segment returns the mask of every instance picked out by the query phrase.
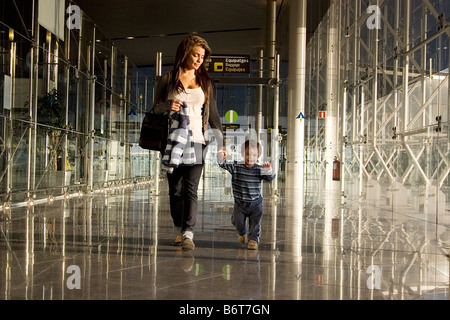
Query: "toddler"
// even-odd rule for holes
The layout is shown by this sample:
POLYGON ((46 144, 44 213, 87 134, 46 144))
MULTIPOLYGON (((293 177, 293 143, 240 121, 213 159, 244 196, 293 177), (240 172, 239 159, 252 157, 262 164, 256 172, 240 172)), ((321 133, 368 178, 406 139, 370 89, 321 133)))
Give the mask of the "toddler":
POLYGON ((218 161, 220 167, 230 172, 232 176, 232 185, 234 200, 234 207, 232 219, 232 224, 235 226, 238 233, 238 241, 243 244, 245 243, 245 234, 248 238, 248 244, 247 248, 250 250, 257 250, 260 239, 262 214, 263 210, 262 185, 262 180, 268 181, 272 181, 276 176, 272 169, 270 162, 264 162, 262 166, 256 163, 261 154, 260 146, 258 142, 254 140, 247 140, 242 146, 241 151, 244 158, 244 163, 226 163, 226 155, 219 152, 218 161), (247 229, 246 221, 247 217, 249 221, 249 225, 247 229))

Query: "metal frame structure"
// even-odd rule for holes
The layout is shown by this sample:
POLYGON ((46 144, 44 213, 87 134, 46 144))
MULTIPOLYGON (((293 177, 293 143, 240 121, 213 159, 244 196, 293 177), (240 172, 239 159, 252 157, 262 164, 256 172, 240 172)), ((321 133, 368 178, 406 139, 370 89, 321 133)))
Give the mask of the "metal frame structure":
MULTIPOLYGON (((348 279, 350 286, 363 287, 366 274, 372 274, 375 266, 387 281, 377 284, 366 282, 368 288, 389 289, 381 292, 386 298, 407 297, 409 293, 424 294, 428 290, 420 284, 429 274, 427 262, 435 270, 442 271, 444 282, 448 279, 448 237, 444 225, 448 224, 450 204, 449 173, 450 146, 449 117, 450 113, 449 68, 450 51, 449 2, 440 0, 374 0, 368 1, 334 0, 307 46, 306 96, 305 169, 305 237, 317 237, 315 227, 317 223, 323 224, 322 254, 325 267, 338 254, 349 256, 352 270, 348 279), (334 180, 333 164, 335 157, 340 160, 340 178, 334 180), (406 279, 413 279, 418 283, 417 287, 408 287, 406 279), (405 252, 414 252, 402 258, 405 263, 395 260, 405 252), (387 256, 385 249, 392 252, 391 258, 387 256), (333 238, 333 226, 338 229, 333 238)), ((326 273, 327 279, 345 279, 342 275, 326 273)), ((361 291, 355 290, 355 299, 361 298, 361 291)))
POLYGON ((449 6, 445 1, 424 1, 372 0, 367 3, 358 1, 336 0, 331 3, 328 14, 322 21, 308 45, 306 108, 309 120, 307 128, 307 171, 319 174, 325 173, 327 184, 332 186, 331 163, 334 157, 341 159, 341 176, 339 189, 343 196, 360 199, 367 196, 366 184, 383 188, 401 197, 403 192, 417 191, 421 202, 412 207, 428 213, 444 214, 445 210, 445 201, 449 202, 450 142, 449 115, 449 42, 450 26, 448 22, 449 6), (319 111, 326 111, 326 119, 319 119, 319 111), (360 184, 355 188, 348 182, 356 179, 360 184))

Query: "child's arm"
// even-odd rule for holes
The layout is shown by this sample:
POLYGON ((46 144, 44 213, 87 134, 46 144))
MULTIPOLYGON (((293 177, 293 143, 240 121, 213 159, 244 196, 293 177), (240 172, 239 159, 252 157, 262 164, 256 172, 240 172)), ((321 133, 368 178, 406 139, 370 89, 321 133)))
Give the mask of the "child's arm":
POLYGON ((269 182, 275 179, 276 175, 274 171, 272 170, 271 163, 269 162, 264 162, 263 164, 263 168, 261 171, 261 175, 262 179, 269 182))
POLYGON ((218 150, 217 157, 218 165, 222 168, 230 172, 231 173, 233 173, 233 164, 227 164, 226 161, 227 154, 226 151, 222 150, 220 150, 219 152, 218 150))

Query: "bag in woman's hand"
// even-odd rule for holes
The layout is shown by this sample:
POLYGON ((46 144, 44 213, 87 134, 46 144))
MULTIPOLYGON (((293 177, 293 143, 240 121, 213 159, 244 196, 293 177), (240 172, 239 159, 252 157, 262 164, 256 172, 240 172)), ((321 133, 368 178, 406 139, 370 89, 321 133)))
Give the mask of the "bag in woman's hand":
POLYGON ((143 120, 140 134, 139 145, 141 148, 150 150, 159 151, 163 154, 166 147, 168 135, 169 121, 169 114, 157 114, 152 111, 146 112, 143 120))

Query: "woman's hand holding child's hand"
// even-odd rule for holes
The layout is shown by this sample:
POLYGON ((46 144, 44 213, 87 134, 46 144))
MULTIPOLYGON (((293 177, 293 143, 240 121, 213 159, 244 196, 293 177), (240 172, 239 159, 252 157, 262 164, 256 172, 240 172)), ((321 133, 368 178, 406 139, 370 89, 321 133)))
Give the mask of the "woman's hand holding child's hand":
POLYGON ((226 150, 220 150, 219 152, 218 150, 217 157, 218 155, 218 160, 223 163, 226 162, 227 152, 226 150))

